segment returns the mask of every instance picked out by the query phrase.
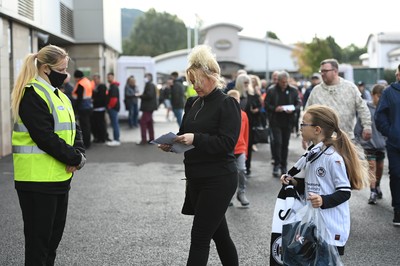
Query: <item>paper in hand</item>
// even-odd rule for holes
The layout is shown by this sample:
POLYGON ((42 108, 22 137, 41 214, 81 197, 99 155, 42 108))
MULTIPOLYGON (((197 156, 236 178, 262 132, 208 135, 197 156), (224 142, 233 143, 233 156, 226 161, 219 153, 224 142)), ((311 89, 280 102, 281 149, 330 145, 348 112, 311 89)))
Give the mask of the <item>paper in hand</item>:
POLYGON ((282 105, 282 107, 285 112, 290 111, 295 111, 295 106, 293 105, 282 105))
POLYGON ((172 145, 171 150, 172 152, 177 153, 181 153, 189 150, 195 147, 192 145, 187 145, 180 143, 174 142, 174 139, 178 136, 170 131, 169 133, 165 134, 154 140, 149 143, 156 144, 167 144, 172 145))

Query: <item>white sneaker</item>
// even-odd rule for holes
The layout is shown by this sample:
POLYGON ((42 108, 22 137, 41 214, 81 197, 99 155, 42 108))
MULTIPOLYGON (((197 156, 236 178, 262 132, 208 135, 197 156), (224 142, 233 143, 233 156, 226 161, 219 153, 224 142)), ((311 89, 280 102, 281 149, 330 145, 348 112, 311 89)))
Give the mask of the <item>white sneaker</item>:
POLYGON ((121 145, 120 141, 113 140, 106 143, 107 146, 115 147, 116 146, 120 146, 121 145))

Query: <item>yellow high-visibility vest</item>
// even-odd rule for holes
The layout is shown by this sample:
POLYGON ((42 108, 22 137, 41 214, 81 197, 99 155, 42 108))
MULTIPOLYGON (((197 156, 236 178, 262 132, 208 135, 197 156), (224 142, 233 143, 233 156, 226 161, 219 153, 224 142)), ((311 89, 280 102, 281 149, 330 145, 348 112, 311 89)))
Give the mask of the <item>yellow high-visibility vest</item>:
MULTIPOLYGON (((66 173, 66 165, 43 151, 36 144, 31 138, 27 129, 19 117, 17 124, 15 122, 12 137, 13 158, 14 166, 14 177, 15 181, 39 182, 60 182, 65 181, 71 178, 73 173, 66 173)), ((54 119, 54 132, 68 144, 72 146, 74 143, 76 132, 76 128, 75 117, 71 102, 65 94, 59 91, 59 98, 51 88, 33 78, 27 87, 33 86, 36 93, 46 102, 50 112, 54 119)))

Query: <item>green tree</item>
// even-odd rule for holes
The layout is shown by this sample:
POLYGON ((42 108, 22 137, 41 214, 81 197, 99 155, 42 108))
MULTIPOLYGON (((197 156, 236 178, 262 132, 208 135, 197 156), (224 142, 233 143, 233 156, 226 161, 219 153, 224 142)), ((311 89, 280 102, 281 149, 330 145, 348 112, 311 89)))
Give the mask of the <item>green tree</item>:
POLYGON ((144 15, 138 18, 132 31, 129 37, 123 41, 123 55, 156 56, 160 54, 185 48, 187 44, 187 30, 185 24, 176 16, 165 12, 159 13, 154 9, 149 9, 144 15))
POLYGON ((395 75, 396 69, 386 69, 384 70, 383 79, 384 79, 389 83, 387 84, 391 84, 391 83, 396 81, 395 75))
POLYGON ((306 49, 307 43, 301 42, 299 42, 295 44, 295 49, 293 49, 292 57, 296 58, 297 65, 300 73, 307 76, 309 74, 304 74, 307 73, 312 73, 312 69, 308 64, 307 58, 304 56, 304 52, 306 49))
POLYGON ((121 36, 123 40, 129 37, 129 35, 133 29, 136 19, 144 14, 144 12, 140 10, 136 9, 132 9, 122 8, 121 11, 121 36))
POLYGON ((332 53, 332 57, 336 59, 340 62, 342 61, 342 48, 336 43, 334 38, 330 36, 329 35, 326 39, 327 42, 329 47, 330 47, 332 53))
POLYGON ((299 71, 303 76, 307 77, 311 76, 313 72, 315 72, 319 69, 321 61, 328 58, 332 58, 333 54, 327 40, 322 40, 316 37, 314 37, 311 43, 298 43, 294 51, 293 56, 297 59, 299 71))
POLYGON ((355 64, 356 65, 360 64, 360 58, 359 60, 360 55, 361 55, 367 52, 367 48, 365 47, 361 48, 356 46, 355 44, 351 44, 343 49, 342 52, 343 56, 342 59, 343 63, 355 64))
POLYGON ((279 40, 280 40, 274 32, 268 31, 267 30, 266 35, 267 37, 272 39, 279 40))

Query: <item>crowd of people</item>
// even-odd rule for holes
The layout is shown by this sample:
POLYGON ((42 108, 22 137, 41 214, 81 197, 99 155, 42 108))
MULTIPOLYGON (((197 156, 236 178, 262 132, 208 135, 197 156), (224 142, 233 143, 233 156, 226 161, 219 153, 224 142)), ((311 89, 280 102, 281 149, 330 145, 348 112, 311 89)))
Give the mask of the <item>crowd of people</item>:
POLYGON ((120 100, 120 83, 115 80, 114 73, 107 73, 107 81, 108 85, 102 82, 99 74, 93 74, 91 78, 86 77, 82 71, 78 69, 74 72, 75 86, 71 85, 69 72, 63 84, 60 86, 60 90, 66 94, 71 101, 77 118, 82 131, 85 148, 89 149, 92 143, 104 143, 109 146, 120 146, 120 127, 119 114, 122 102, 128 112, 127 122, 130 129, 140 128, 140 134, 141 140, 136 144, 141 145, 146 145, 155 138, 154 133, 154 129, 153 112, 158 109, 159 104, 157 100, 163 98, 163 103, 168 111, 167 118, 171 110, 174 114, 179 126, 183 115, 183 109, 186 98, 186 90, 177 72, 173 72, 167 82, 167 86, 160 92, 158 90, 151 73, 146 73, 144 78, 145 82, 144 87, 142 90, 137 86, 135 77, 132 75, 127 78, 124 90, 124 98, 120 100), (110 124, 112 131, 112 138, 111 140, 108 131, 108 124, 110 124))
MULTIPOLYGON (((193 147, 184 153, 186 189, 182 213, 194 216, 191 234, 191 241, 187 265, 207 265, 211 239, 215 242, 221 262, 225 265, 238 265, 238 257, 235 245, 230 237, 225 212, 233 204, 234 194, 242 206, 248 207, 250 202, 246 195, 246 185, 252 174, 251 164, 252 153, 257 151, 253 129, 259 126, 267 126, 270 130, 270 149, 273 166, 272 176, 279 178, 284 185, 292 184, 314 208, 321 208, 321 215, 328 218, 327 229, 336 238, 331 241, 341 256, 350 232, 350 212, 348 203, 352 189, 361 189, 368 184, 371 193, 367 204, 375 204, 383 197, 380 183, 383 173, 385 154, 389 160, 389 178, 394 214, 393 225, 400 226, 400 127, 396 120, 400 113, 400 64, 395 72, 398 81, 386 87, 376 83, 370 94, 363 81, 355 84, 340 77, 338 60, 326 59, 321 62, 319 72, 312 75, 309 87, 299 86, 286 70, 272 72, 271 82, 240 69, 231 81, 226 84, 214 54, 208 45, 198 45, 189 55, 189 65, 185 73, 186 85, 176 71, 171 73, 160 95, 150 73, 145 73, 145 85, 141 94, 134 76, 127 77, 123 102, 128 113, 128 124, 130 128, 140 127, 141 140, 136 144, 146 145, 155 138, 153 114, 161 102, 166 107, 168 120, 171 111, 174 115, 179 128, 175 142, 193 147), (303 138, 305 153, 294 166, 288 165, 288 149, 292 133, 303 138), (345 226, 338 229, 337 222, 345 226)), ((105 143, 110 146, 121 146, 118 114, 120 110, 120 88, 112 73, 107 74, 107 85, 101 81, 100 75, 94 74, 90 79, 79 69, 74 72, 75 86, 70 85, 70 76, 66 71, 69 59, 68 54, 61 48, 50 45, 43 48, 36 54, 30 54, 25 61, 12 95, 12 108, 14 120, 13 142, 15 181, 24 221, 26 261, 54 264, 55 253, 64 229, 70 183, 73 173, 83 167, 86 161, 85 150, 90 148, 92 143, 105 143), (107 112, 112 130, 113 140, 109 138, 106 119, 107 112), (38 148, 25 149, 29 143, 38 148), (52 171, 43 171, 44 166, 52 171)), ((159 148, 167 153, 171 151, 171 144, 160 144, 159 148)))
MULTIPOLYGON (((108 86, 101 81, 100 75, 96 73, 92 75, 91 80, 85 76, 81 70, 77 69, 73 74, 75 81, 74 87, 71 83, 69 78, 65 79, 60 89, 70 100, 82 132, 85 149, 89 149, 92 143, 105 143, 110 146, 116 146, 120 145, 119 138, 120 134, 119 130, 118 113, 120 109, 119 97, 119 82, 115 81, 113 72, 107 73, 108 86), (106 113, 108 113, 109 120, 113 130, 113 140, 109 139, 108 129, 108 125, 106 117, 106 113)), ((71 74, 67 73, 68 77, 71 74)))
MULTIPOLYGON (((258 125, 268 125, 271 132, 271 153, 274 166, 271 174, 275 177, 280 177, 283 184, 301 183, 298 189, 313 208, 321 208, 321 215, 330 221, 325 226, 333 238, 327 241, 336 247, 338 254, 343 255, 350 230, 350 211, 348 202, 352 189, 361 189, 369 185, 372 192, 368 204, 377 204, 377 198, 381 198, 380 180, 382 176, 386 140, 383 136, 391 136, 391 153, 390 180, 394 212, 393 225, 400 225, 398 206, 398 167, 394 165, 393 160, 398 157, 398 137, 394 133, 393 102, 386 98, 384 111, 378 112, 382 106, 379 102, 384 86, 375 85, 370 98, 364 82, 356 84, 339 77, 339 63, 334 58, 321 61, 319 72, 313 74, 308 88, 298 86, 286 71, 274 71, 270 84, 254 75, 249 74, 244 70, 239 70, 234 76, 233 80, 223 87, 218 82, 220 70, 209 66, 212 61, 207 47, 199 47, 192 52, 192 64, 187 71, 187 77, 199 95, 187 102, 183 119, 176 141, 186 145, 194 145, 194 149, 185 153, 185 163, 187 183, 186 196, 183 213, 194 215, 191 244, 188 265, 206 265, 210 240, 214 239, 218 250, 227 249, 219 255, 223 263, 230 258, 230 265, 237 265, 237 254, 232 244, 221 247, 219 227, 226 227, 225 217, 218 225, 204 211, 204 207, 211 208, 204 200, 205 195, 213 199, 210 191, 204 189, 207 183, 213 184, 213 191, 222 195, 234 195, 232 187, 223 181, 228 176, 216 169, 212 172, 194 171, 197 167, 211 166, 209 161, 224 163, 227 171, 230 164, 229 158, 233 158, 236 163, 236 178, 229 177, 236 182, 236 197, 243 206, 249 206, 250 202, 245 195, 247 179, 251 177, 251 153, 256 150, 253 139, 253 128, 258 125), (211 149, 219 148, 214 142, 229 143, 225 138, 232 139, 233 128, 228 132, 224 129, 231 126, 236 112, 226 106, 224 111, 232 113, 229 118, 221 114, 220 107, 226 105, 213 106, 207 102, 220 93, 218 87, 238 101, 241 111, 241 126, 234 150, 225 150, 219 154, 211 149), (304 160, 300 159, 295 172, 288 170, 288 147, 292 132, 303 138, 303 145, 306 151, 304 160), (376 115, 385 116, 379 124, 381 129, 374 123, 376 115), (198 124, 205 119, 217 128, 198 124), (196 264, 192 263, 195 257, 204 262, 196 264), (302 170, 305 176, 299 179, 296 175, 302 170), (204 231, 212 226, 215 231, 204 231), (209 116, 217 111, 219 115, 209 116), (218 117, 218 123, 213 122, 218 117)), ((224 212, 230 204, 225 198, 212 208, 221 207, 224 212)), ((392 99, 396 95, 398 88, 396 84, 389 89, 392 99)), ((159 145, 162 150, 169 151, 171 145, 159 145)), ((225 243, 232 243, 228 237, 225 243)))
MULTIPOLYGON (((237 198, 243 206, 248 206, 249 202, 244 193, 247 179, 251 174, 251 154, 253 150, 252 131, 255 125, 267 123, 271 130, 271 153, 274 166, 272 174, 275 178, 280 176, 283 183, 288 183, 287 158, 289 141, 292 133, 296 133, 297 138, 301 133, 306 154, 314 154, 314 158, 308 158, 302 166, 305 173, 302 193, 314 208, 321 208, 321 215, 330 220, 334 217, 334 222, 326 224, 328 232, 336 238, 327 241, 337 248, 338 254, 343 255, 350 230, 350 211, 348 203, 353 189, 361 189, 369 185, 371 192, 368 204, 377 204, 377 199, 383 198, 380 186, 386 151, 389 159, 389 170, 390 188, 394 213, 393 224, 397 227, 400 223, 399 201, 400 183, 399 168, 395 162, 399 157, 399 128, 394 118, 400 114, 396 104, 399 100, 400 65, 395 73, 397 81, 385 89, 385 85, 375 84, 371 94, 362 81, 356 84, 339 77, 339 62, 333 58, 321 61, 319 73, 312 74, 310 88, 300 88, 285 70, 272 73, 272 83, 268 85, 265 80, 258 82, 257 77, 248 74, 243 70, 238 71, 234 80, 225 87, 224 91, 233 97, 237 96, 231 91, 238 91, 240 107, 248 119, 248 127, 247 138, 248 148, 235 155, 237 160, 237 170, 239 181, 237 192, 237 198), (245 172, 240 159, 242 155, 246 155, 245 172), (346 226, 340 229, 335 224, 341 224, 346 226), (304 117, 300 114, 304 109, 304 117)), ((195 143, 196 134, 191 135, 190 144, 195 143)), ((241 131, 239 140, 243 140, 244 135, 241 131)), ((201 90, 195 84, 196 90, 201 90)))

